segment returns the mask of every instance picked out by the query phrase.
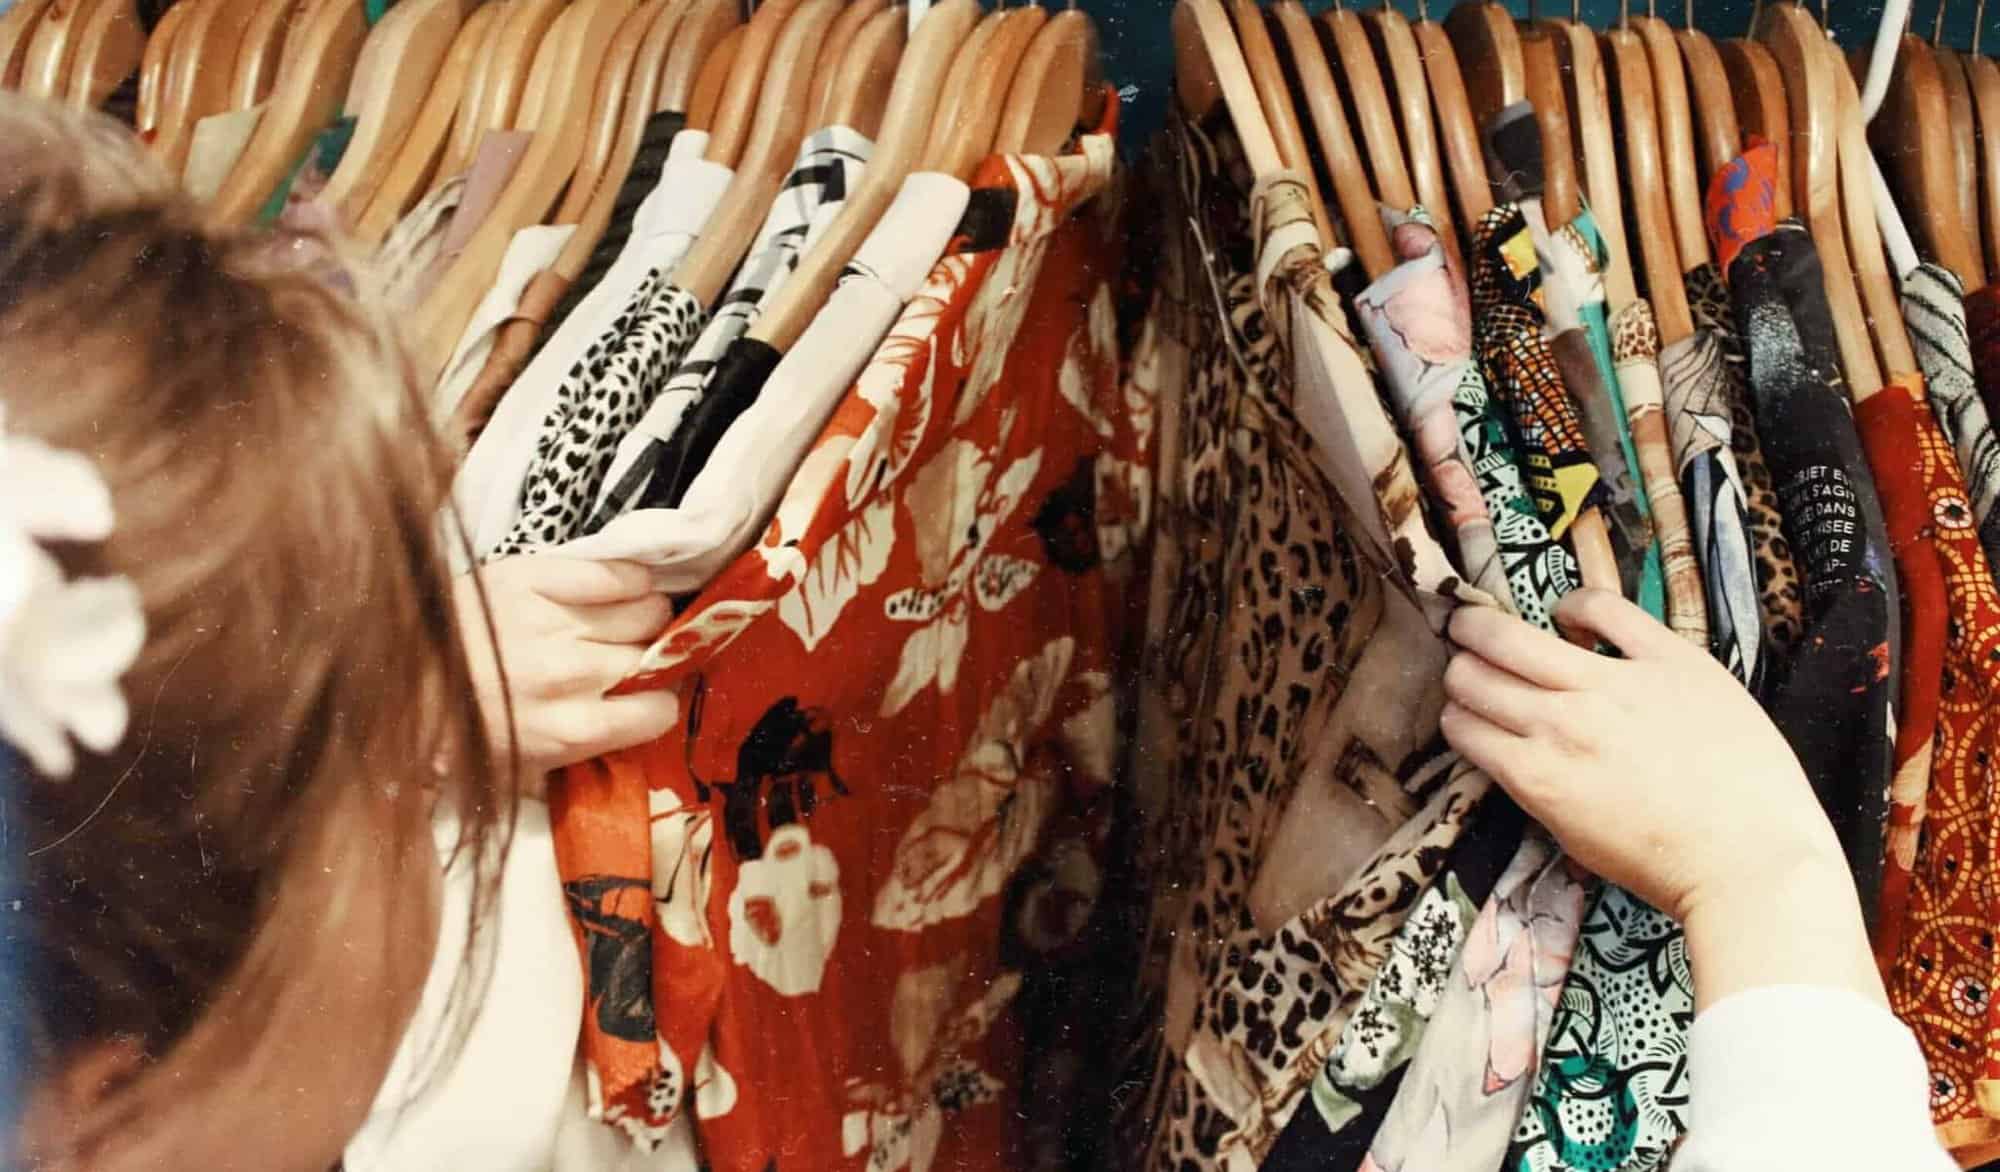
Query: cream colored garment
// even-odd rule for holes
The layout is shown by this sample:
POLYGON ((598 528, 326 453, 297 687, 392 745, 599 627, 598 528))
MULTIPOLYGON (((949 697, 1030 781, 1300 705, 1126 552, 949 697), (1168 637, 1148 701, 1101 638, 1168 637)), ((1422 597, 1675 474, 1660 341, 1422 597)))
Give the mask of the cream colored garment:
POLYGON ((260 122, 265 109, 263 102, 244 109, 229 111, 202 118, 195 125, 184 170, 183 185, 196 201, 206 203, 214 199, 222 184, 241 156, 260 122))

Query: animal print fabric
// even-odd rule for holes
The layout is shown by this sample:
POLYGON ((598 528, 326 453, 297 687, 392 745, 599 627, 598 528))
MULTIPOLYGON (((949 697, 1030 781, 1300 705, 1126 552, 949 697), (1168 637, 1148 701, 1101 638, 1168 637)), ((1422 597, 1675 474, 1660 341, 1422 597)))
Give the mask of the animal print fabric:
POLYGON ((1659 358, 1661 342, 1650 302, 1636 300, 1619 309, 1610 324, 1617 375, 1657 531, 1665 583, 1667 623, 1677 634, 1701 646, 1708 646, 1706 604, 1700 567, 1696 559, 1686 504, 1681 494, 1665 418, 1665 395, 1659 358))
POLYGON ((672 284, 658 270, 611 329, 600 335, 563 379, 555 411, 544 421, 522 490, 521 510, 512 529, 490 555, 495 558, 552 547, 582 535, 585 521, 621 441, 641 421, 672 366, 697 338, 707 318, 706 308, 688 292, 672 284))
POLYGON ((1756 695, 1761 689, 1764 662, 1756 574, 1751 552, 1747 500, 1731 442, 1726 362, 1719 341, 1704 329, 1664 348, 1660 359, 1675 458, 1706 598, 1710 652, 1756 695))
POLYGON ((1748 359, 1721 273, 1712 263, 1705 263, 1684 274, 1690 308, 1697 330, 1709 333, 1716 341, 1723 360, 1725 403, 1728 414, 1730 443, 1744 488, 1766 656, 1783 653, 1798 641, 1803 597, 1797 565, 1785 533, 1772 475, 1764 456, 1748 382, 1748 359))
POLYGON ((1499 204, 1476 225, 1470 277, 1475 341, 1492 394, 1510 413, 1531 496, 1553 536, 1561 540, 1578 514, 1597 505, 1603 492, 1584 429, 1544 334, 1546 319, 1542 304, 1542 275, 1531 232, 1519 205, 1499 204))
POLYGON ((1113 652, 1134 622, 1127 589, 1145 555, 1154 406, 1121 377, 1118 340, 1091 311, 1118 270, 1116 208, 1099 197, 1114 173, 1115 101, 1103 127, 1061 158, 989 158, 973 181, 1005 215, 967 223, 824 427, 807 462, 835 473, 794 482, 761 543, 729 564, 652 646, 621 691, 664 690, 679 699, 679 723, 657 741, 568 770, 551 794, 560 863, 588 982, 582 1045, 593 1111, 645 1144, 692 1111, 706 1163, 718 1172, 1010 1170, 1023 1139, 1014 1000, 1041 958, 1063 947, 1102 884, 1090 852, 1044 856, 1054 833, 1109 801, 1118 711, 1113 652))
POLYGON ((763 306, 783 287, 804 252, 844 206, 847 193, 859 181, 874 145, 870 138, 837 124, 809 135, 748 252, 700 335, 682 356, 636 426, 623 435, 585 528, 593 534, 638 502, 661 469, 667 446, 688 411, 715 381, 719 364, 736 340, 745 336, 760 316, 763 306))
POLYGON ((1296 313, 1284 281, 1260 285, 1256 273, 1263 226, 1291 222, 1297 180, 1282 176, 1255 193, 1226 117, 1203 126, 1176 120, 1158 161, 1171 170, 1153 320, 1185 347, 1185 392, 1171 417, 1177 440, 1161 465, 1178 471, 1162 486, 1154 596, 1133 785, 1147 811, 1138 866, 1144 943, 1106 1168, 1255 1168, 1305 1098, 1354 1004, 1486 794, 1484 779, 1445 753, 1433 734, 1443 647, 1406 587, 1394 584, 1339 495, 1297 411, 1302 365, 1281 347, 1271 312, 1296 313))
POLYGON ((1982 545, 1991 564, 2000 564, 2000 444, 1975 377, 1962 283, 1951 270, 1927 261, 1904 277, 1901 292, 1902 307, 1936 421, 1952 445, 1967 486, 1982 545))
POLYGON ((1869 455, 1905 577, 1906 626, 1923 620, 1928 645, 1908 647, 1910 668, 1921 662, 1940 679, 1923 699, 1934 738, 1909 760, 1928 768, 1928 791, 1917 795, 1918 819, 1912 826, 1892 822, 1883 895, 1889 897, 1892 877, 1902 873, 1906 887, 1893 956, 1885 972, 1892 1007, 1916 1034, 1931 1072, 1931 1112, 1945 1146, 1962 1148, 2000 1140, 2000 1019, 1991 1006, 1996 971, 1990 887, 1994 860, 1992 799, 2000 768, 1994 757, 2000 726, 2000 596, 1978 535, 1973 508, 1952 447, 1918 385, 1893 383, 1855 408, 1869 455), (1924 581, 1941 587, 1934 592, 1915 588, 1924 581))

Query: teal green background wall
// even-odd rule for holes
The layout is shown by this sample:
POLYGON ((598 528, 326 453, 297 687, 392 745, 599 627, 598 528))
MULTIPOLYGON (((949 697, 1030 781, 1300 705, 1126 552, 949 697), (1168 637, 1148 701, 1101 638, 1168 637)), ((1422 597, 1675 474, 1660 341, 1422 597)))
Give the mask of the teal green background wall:
MULTIPOLYGON (((1123 138, 1128 146, 1143 142, 1161 122, 1172 77, 1172 46, 1169 23, 1173 0, 1079 0, 1096 21, 1102 34, 1108 75, 1125 90, 1127 104, 1123 138)), ((1880 0, 1832 0, 1830 18, 1842 45, 1852 47, 1873 37, 1883 5, 1880 0)), ((1715 35, 1736 36, 1746 33, 1752 9, 1751 0, 1695 0, 1696 24, 1715 35)), ((1976 9, 1975 0, 1960 0, 1946 5, 1944 41, 1960 48, 1969 47, 1976 9)), ((1581 6, 1583 18, 1604 28, 1617 20, 1620 9, 1616 0, 1586 0, 1581 6)), ((2000 4, 1989 4, 1981 50, 2000 55, 2000 4)), ((1939 10, 1936 2, 1914 0, 1914 20, 1926 37, 1939 10)), ((1683 0, 1670 0, 1657 6, 1657 14, 1678 25, 1683 20, 1683 0)), ((1550 0, 1539 7, 1545 15, 1569 11, 1568 0, 1550 0)), ((1454 0, 1434 0, 1429 7, 1434 18, 1449 10, 1454 0)), ((1530 15, 1527 0, 1512 0, 1508 5, 1519 16, 1530 15)), ((1418 14, 1415 0, 1398 0, 1397 6, 1413 18, 1418 14)), ((1372 8, 1377 0, 1351 0, 1349 7, 1372 8)), ((1327 0, 1307 0, 1314 11, 1326 6, 1327 0)), ((1634 3, 1631 11, 1644 11, 1643 3, 1634 3)), ((1818 11, 1817 0, 1806 0, 1811 9, 1818 11)), ((1052 6, 1062 0, 1042 0, 1052 6)))

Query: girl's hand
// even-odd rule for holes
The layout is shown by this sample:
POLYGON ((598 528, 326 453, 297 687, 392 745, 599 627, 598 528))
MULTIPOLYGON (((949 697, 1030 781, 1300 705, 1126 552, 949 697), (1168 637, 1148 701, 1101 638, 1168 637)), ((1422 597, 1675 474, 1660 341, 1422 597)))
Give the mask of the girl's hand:
POLYGON ((1704 1003, 1741 988, 1793 980, 1848 984, 1880 997, 1844 855, 1796 757, 1750 694, 1714 659, 1614 593, 1585 589, 1566 598, 1556 612, 1558 624, 1618 648, 1625 658, 1598 655, 1496 610, 1467 607, 1456 611, 1449 632, 1460 648, 1446 671, 1443 733, 1464 757, 1485 769, 1585 867, 1633 892, 1686 925, 1704 1003))
POLYGON ((498 560, 477 571, 490 611, 494 639, 489 639, 474 578, 463 575, 454 586, 475 687, 494 751, 503 760, 508 752, 508 701, 511 696, 513 725, 524 780, 538 786, 546 772, 650 740, 671 728, 679 708, 673 694, 661 691, 607 699, 606 693, 633 671, 646 647, 672 617, 671 602, 652 588, 646 569, 630 562, 595 562, 548 555, 531 555, 498 560), (492 652, 496 639, 508 688, 503 690, 492 652))

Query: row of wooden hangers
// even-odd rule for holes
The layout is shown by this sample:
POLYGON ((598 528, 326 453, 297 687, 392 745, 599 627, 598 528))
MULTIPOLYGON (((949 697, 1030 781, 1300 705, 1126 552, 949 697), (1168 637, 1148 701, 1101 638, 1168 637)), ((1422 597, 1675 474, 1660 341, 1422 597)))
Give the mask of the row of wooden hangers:
MULTIPOLYGON (((1349 246, 1372 277, 1395 263, 1377 206, 1421 204, 1435 215, 1455 262, 1466 230, 1494 206, 1480 130, 1509 103, 1532 101, 1543 142, 1545 214, 1550 225, 1569 222, 1588 200, 1607 245, 1606 294, 1613 313, 1642 295, 1650 300, 1665 344, 1690 336, 1694 328, 1683 275, 1712 258, 1704 217, 1704 184, 1755 139, 1773 144, 1780 154, 1779 214, 1802 214, 1820 250, 1843 365, 1857 401, 1918 370, 1901 315, 1895 277, 1916 263, 1900 253, 1892 276, 1883 240, 1904 235, 1899 207, 1910 207, 1924 253, 1977 289, 2000 265, 2000 65, 1907 36, 1895 47, 1874 142, 1895 183, 1881 185, 1853 69, 1868 69, 1866 53, 1845 61, 1819 19, 1791 0, 1761 4, 1747 37, 1717 40, 1697 29, 1690 1, 1676 30, 1652 6, 1600 31, 1570 17, 1517 20, 1498 2, 1460 3, 1439 23, 1422 7, 1415 23, 1387 5, 1360 12, 1341 6, 1311 19, 1299 0, 1179 0, 1174 15, 1178 100, 1196 117, 1224 104, 1257 175, 1293 169, 1309 178, 1324 244, 1349 246), (1331 205, 1320 201, 1319 174, 1333 191, 1331 205), (1911 133, 1911 127, 1945 127, 1951 134, 1911 133)), ((1586 581, 1616 588, 1618 579, 1601 518, 1585 517, 1574 540, 1586 581)))
MULTIPOLYGON (((251 219, 322 129, 343 112, 357 120, 351 141, 318 200, 363 243, 376 244, 419 199, 468 167, 485 133, 506 128, 530 133, 519 164, 466 245, 408 321, 420 369, 436 374, 495 276, 512 234, 537 222, 578 226, 555 268, 575 280, 602 235, 651 115, 675 109, 711 135, 705 157, 735 170, 715 216, 672 279, 711 305, 748 249, 807 132, 838 122, 873 137, 876 145, 859 184, 759 321, 755 336, 782 352, 798 337, 910 171, 941 171, 966 179, 991 151, 1057 154, 1076 131, 1101 117, 1104 94, 1096 28, 1084 11, 1027 5, 982 12, 977 0, 893 8, 887 0, 763 0, 747 15, 737 0, 401 0, 370 29, 361 0, 183 0, 167 11, 138 55, 138 127, 169 167, 183 167, 199 119, 264 103, 251 139, 214 198, 212 213, 227 221, 251 219)), ((4 20, 40 3, 42 25, 27 31, 33 86, 16 70, 6 83, 82 105, 95 101, 101 66, 78 45, 52 53, 66 67, 46 69, 49 16, 73 25, 92 4, 129 5, 132 0, 20 0, 4 20)))

